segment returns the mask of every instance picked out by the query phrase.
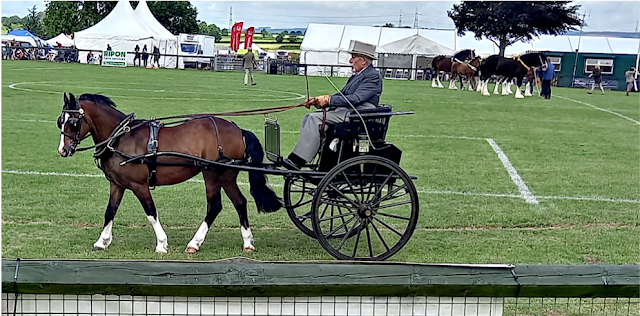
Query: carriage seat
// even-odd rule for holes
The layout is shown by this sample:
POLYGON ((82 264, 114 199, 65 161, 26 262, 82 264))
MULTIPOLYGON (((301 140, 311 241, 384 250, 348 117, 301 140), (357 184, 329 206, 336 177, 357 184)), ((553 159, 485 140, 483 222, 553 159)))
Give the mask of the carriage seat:
POLYGON ((349 138, 353 139, 362 136, 366 137, 367 133, 365 129, 365 125, 368 131, 372 142, 385 141, 390 119, 393 114, 392 109, 392 105, 388 104, 382 104, 380 107, 372 109, 359 110, 360 116, 355 111, 351 111, 348 115, 349 121, 333 124, 328 124, 326 135, 328 139, 338 138, 343 139, 349 138), (366 124, 362 124, 363 119, 366 124))

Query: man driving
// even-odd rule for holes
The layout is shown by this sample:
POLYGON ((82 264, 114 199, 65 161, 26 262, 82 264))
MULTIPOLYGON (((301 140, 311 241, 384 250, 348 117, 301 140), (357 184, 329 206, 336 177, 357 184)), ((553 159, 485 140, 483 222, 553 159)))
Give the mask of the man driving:
MULTIPOLYGON (((376 46, 351 39, 348 53, 351 53, 350 63, 354 72, 340 92, 330 95, 321 95, 307 100, 306 107, 314 106, 319 109, 327 108, 324 129, 327 124, 344 122, 348 120, 348 115, 354 108, 358 110, 370 109, 378 107, 379 102, 382 91, 382 78, 380 74, 372 65, 372 61, 376 59, 375 50, 376 46)), ((283 166, 288 169, 297 170, 307 163, 311 162, 320 149, 321 144, 320 129, 323 124, 323 111, 317 111, 305 115, 302 121, 299 139, 292 152, 283 162, 283 166)))

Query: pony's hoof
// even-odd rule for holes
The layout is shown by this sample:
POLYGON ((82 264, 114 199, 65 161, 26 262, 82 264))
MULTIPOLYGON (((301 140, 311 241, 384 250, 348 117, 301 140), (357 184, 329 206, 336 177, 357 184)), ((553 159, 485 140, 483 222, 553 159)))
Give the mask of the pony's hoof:
POLYGON ((196 248, 192 247, 187 247, 185 251, 188 254, 195 254, 198 250, 196 248))
POLYGON ((256 248, 252 246, 250 247, 244 247, 244 252, 248 252, 249 253, 254 251, 255 249, 256 248))
POLYGON ((102 251, 106 249, 105 247, 102 247, 94 245, 93 248, 94 251, 102 251))

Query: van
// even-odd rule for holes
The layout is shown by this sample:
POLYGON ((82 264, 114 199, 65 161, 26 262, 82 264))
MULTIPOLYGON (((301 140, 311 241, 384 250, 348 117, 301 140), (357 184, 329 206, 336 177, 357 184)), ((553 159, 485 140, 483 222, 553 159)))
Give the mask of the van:
POLYGON ((215 37, 206 35, 186 34, 179 34, 178 40, 179 42, 179 49, 178 68, 182 69, 187 68, 196 68, 211 67, 215 56, 215 37))

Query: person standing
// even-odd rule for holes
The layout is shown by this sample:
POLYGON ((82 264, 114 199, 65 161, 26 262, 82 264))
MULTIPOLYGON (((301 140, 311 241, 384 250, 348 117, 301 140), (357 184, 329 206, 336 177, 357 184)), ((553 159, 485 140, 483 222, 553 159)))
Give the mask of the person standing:
POLYGON ((146 43, 143 47, 142 52, 142 58, 144 65, 144 67, 147 67, 147 63, 149 55, 148 52, 147 46, 146 43))
MULTIPOLYGON (((630 94, 628 93, 634 91, 635 81, 635 69, 636 68, 632 67, 627 71, 625 73, 625 80, 627 84, 626 93, 627 97, 630 94)), ((635 90, 637 91, 637 86, 635 90)))
POLYGON ((551 81, 553 80, 555 73, 555 69, 554 65, 550 61, 550 57, 547 57, 547 63, 541 67, 539 71, 539 75, 542 80, 541 89, 542 90, 540 95, 546 99, 551 99, 551 81))
POLYGON ((319 109, 328 108, 325 115, 322 110, 306 114, 302 121, 299 138, 291 154, 283 160, 283 167, 292 170, 297 170, 306 163, 311 162, 318 152, 321 146, 320 128, 323 124, 323 120, 328 124, 348 121, 348 115, 353 110, 373 109, 378 107, 383 88, 382 76, 372 65, 372 61, 376 59, 375 45, 369 44, 351 39, 348 53, 352 54, 349 61, 352 66, 353 74, 348 80, 344 87, 339 92, 332 95, 321 95, 307 100, 306 105, 307 109, 312 105, 319 109))
POLYGON ((253 74, 253 69, 256 65, 256 62, 254 54, 252 52, 252 48, 248 47, 248 52, 244 55, 243 60, 243 65, 245 72, 244 81, 244 85, 247 85, 248 81, 248 77, 250 76, 252 85, 256 85, 253 74))
POLYGON ((140 53, 140 49, 139 45, 136 44, 135 49, 134 47, 135 55, 133 60, 134 66, 135 68, 136 64, 136 59, 138 62, 138 66, 142 66, 141 65, 140 57, 141 59, 140 53))
POLYGON ((153 64, 154 68, 159 68, 159 64, 160 52, 158 47, 154 45, 153 48, 153 59, 154 57, 153 64))
POLYGON ((596 86, 597 85, 598 85, 602 92, 602 96, 605 93, 603 88, 601 71, 599 65, 595 65, 593 72, 589 75, 589 77, 593 77, 594 79, 591 90, 587 93, 591 95, 596 86))
POLYGON ((105 50, 110 51, 112 51, 112 49, 110 45, 111 44, 107 44, 107 49, 105 50))

